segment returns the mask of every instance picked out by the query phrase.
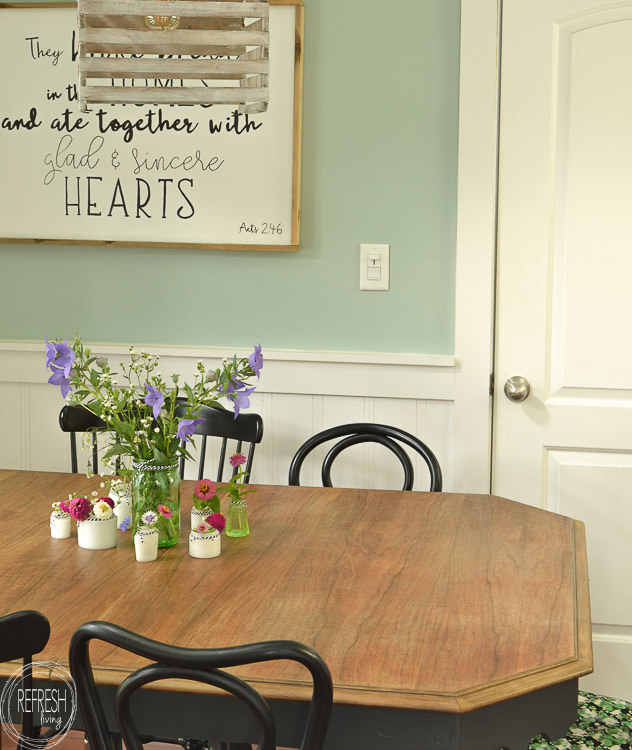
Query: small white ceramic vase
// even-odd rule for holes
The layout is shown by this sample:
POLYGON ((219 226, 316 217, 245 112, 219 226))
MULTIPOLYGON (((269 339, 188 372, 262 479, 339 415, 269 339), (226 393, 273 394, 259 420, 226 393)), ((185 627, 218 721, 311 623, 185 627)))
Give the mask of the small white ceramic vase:
POLYGON ((112 548, 116 546, 116 533, 117 529, 116 516, 112 515, 107 519, 96 518, 92 517, 83 521, 79 521, 77 526, 78 536, 78 543, 81 548, 96 550, 112 548))
POLYGON ((50 529, 51 537, 55 539, 65 539, 70 537, 71 533, 71 517, 69 514, 62 511, 52 511, 50 518, 50 529))
POLYGON ((109 495, 115 503, 114 512, 117 518, 117 528, 121 529, 121 525, 126 517, 132 518, 132 508, 131 487, 130 483, 123 483, 112 486, 109 495))
POLYGON ((113 512, 117 519, 117 528, 120 529, 122 524, 126 518, 131 519, 132 515, 131 504, 127 499, 121 499, 115 506, 113 512))
POLYGON ((191 530, 195 530, 201 523, 206 523, 206 518, 214 512, 210 508, 198 509, 194 506, 191 511, 191 530))
POLYGON ((137 562, 147 562, 157 560, 159 533, 157 529, 149 527, 139 527, 134 536, 134 542, 136 558, 137 562))
POLYGON ((212 558, 221 555, 221 534, 216 530, 209 533, 201 534, 192 530, 189 536, 189 553, 191 557, 198 558, 212 558))

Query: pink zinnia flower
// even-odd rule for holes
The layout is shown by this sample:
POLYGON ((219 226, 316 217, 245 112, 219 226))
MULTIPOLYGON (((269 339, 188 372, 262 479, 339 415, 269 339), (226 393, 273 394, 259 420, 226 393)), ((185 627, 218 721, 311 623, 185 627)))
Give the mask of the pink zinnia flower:
POLYGON ((231 466, 236 467, 245 464, 247 459, 243 454, 239 453, 235 453, 230 457, 229 461, 231 466))
POLYGON ((113 510, 114 507, 114 501, 109 497, 100 497, 99 500, 100 501, 107 503, 113 510))
POLYGON ((84 521, 90 516, 92 505, 86 497, 77 497, 70 500, 68 507, 68 511, 73 518, 78 521, 84 521))
POLYGON ((215 513, 210 515, 205 519, 208 524, 215 529, 221 533, 224 530, 226 523, 224 516, 220 513, 215 513))
POLYGON ((59 506, 60 510, 65 513, 69 513, 69 505, 67 501, 63 500, 59 502, 59 506))
POLYGON ((157 507, 158 512, 163 516, 168 519, 172 518, 172 513, 171 509, 167 506, 163 504, 159 504, 157 507))
POLYGON ((197 498, 204 501, 209 501, 216 493, 216 485, 211 481, 207 479, 202 479, 195 484, 194 493, 197 498))
POLYGON ((202 534, 206 533, 210 530, 210 526, 206 523, 200 523, 195 529, 196 533, 202 534))

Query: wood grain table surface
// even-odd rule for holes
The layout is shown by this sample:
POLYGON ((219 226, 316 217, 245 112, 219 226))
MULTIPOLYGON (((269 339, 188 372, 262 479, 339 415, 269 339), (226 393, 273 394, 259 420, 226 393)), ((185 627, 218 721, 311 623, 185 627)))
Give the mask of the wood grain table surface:
MULTIPOLYGON (((240 540, 223 537, 221 557, 203 561, 188 556, 188 532, 193 482, 182 482, 182 531, 178 546, 160 551, 156 562, 136 563, 131 535, 118 532, 117 548, 93 552, 78 548, 75 529, 70 540, 51 540, 48 525, 51 502, 99 488, 99 478, 57 473, 0 470, 0 527, 2 531, 0 613, 29 608, 42 611, 51 621, 52 636, 42 658, 66 665, 69 638, 80 623, 93 619, 108 620, 153 638, 185 646, 217 647, 271 639, 295 639, 311 645, 324 657, 333 675, 336 704, 463 713, 571 680, 593 670, 584 528, 580 522, 526 505, 486 495, 274 486, 259 486, 248 498, 251 535, 240 540)), ((240 670, 267 697, 302 701, 307 695, 305 675, 294 665, 265 664, 240 670)), ((135 658, 104 646, 92 651, 100 682, 115 684, 137 664, 135 658)))

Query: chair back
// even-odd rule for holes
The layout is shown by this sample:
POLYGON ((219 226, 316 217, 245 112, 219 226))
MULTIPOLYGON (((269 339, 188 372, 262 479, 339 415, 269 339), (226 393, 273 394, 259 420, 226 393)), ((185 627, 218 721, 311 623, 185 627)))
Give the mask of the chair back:
POLYGON ((404 472, 403 490, 412 490, 414 482, 414 471, 409 455, 400 443, 406 445, 422 456, 428 468, 430 476, 430 491, 442 491, 442 474, 437 458, 427 445, 411 434, 396 427, 372 423, 351 423, 330 428, 320 432, 310 438, 297 450, 290 464, 289 477, 289 484, 298 486, 301 468, 307 455, 319 445, 338 438, 343 438, 332 446, 323 461, 321 469, 322 485, 331 488, 331 468, 334 461, 341 452, 352 445, 368 442, 378 443, 386 447, 398 457, 404 472))
MULTIPOLYGON (((245 483, 249 483, 256 444, 261 442, 263 435, 263 421, 260 415, 253 413, 239 413, 236 418, 231 410, 204 406, 196 417, 203 420, 195 426, 194 434, 202 437, 198 465, 198 480, 204 478, 205 457, 208 437, 220 438, 221 440, 217 472, 215 481, 222 481, 226 458, 228 440, 236 441, 235 452, 242 452, 247 449, 246 457, 247 461, 243 468, 246 473, 245 483)), ((187 408, 183 405, 176 408, 176 415, 184 416, 187 408)), ((180 461, 180 477, 184 477, 185 461, 183 457, 180 461)), ((239 467, 231 468, 232 476, 238 471, 239 467)))
POLYGON ((247 664, 278 660, 293 660, 305 666, 311 674, 313 689, 300 750, 319 750, 323 747, 331 711, 333 690, 330 672, 322 658, 310 647, 294 641, 272 641, 215 649, 190 649, 157 642, 108 622, 92 621, 79 627, 72 638, 69 653, 70 669, 77 691, 78 700, 91 750, 112 750, 112 736, 108 728, 104 706, 96 686, 89 656, 89 645, 91 640, 101 640, 153 662, 139 669, 123 680, 116 693, 114 708, 118 727, 127 750, 142 750, 142 741, 134 719, 130 699, 139 688, 154 682, 167 679, 180 679, 208 684, 218 688, 233 696, 247 708, 256 722, 257 750, 274 750, 276 746, 276 726, 274 717, 265 699, 246 682, 222 670, 247 664))
MULTIPOLYGON (((48 619, 42 614, 33 610, 23 610, 0 617, 0 662, 5 662, 22 659, 23 664, 20 682, 20 690, 25 691, 32 689, 32 659, 34 655, 42 651, 48 642, 50 634, 50 625, 48 619)), ((44 747, 47 738, 40 737, 40 727, 35 725, 30 701, 22 701, 21 723, 22 727, 20 738, 17 743, 17 750, 34 746, 34 742, 27 742, 35 739, 40 747, 44 747)))
POLYGON ((76 433, 81 432, 90 432, 92 447, 92 472, 98 475, 98 455, 97 432, 108 429, 106 423, 97 416, 83 406, 67 404, 61 410, 59 417, 59 423, 62 431, 70 433, 71 467, 72 473, 78 473, 76 433))

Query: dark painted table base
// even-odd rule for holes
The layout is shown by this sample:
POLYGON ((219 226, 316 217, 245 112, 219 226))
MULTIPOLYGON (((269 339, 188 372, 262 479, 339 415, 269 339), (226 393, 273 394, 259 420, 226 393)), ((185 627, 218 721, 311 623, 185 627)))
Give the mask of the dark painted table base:
MULTIPOLYGON (((553 740, 563 737, 577 718, 577 680, 573 680, 464 714, 340 705, 334 705, 325 748, 329 750, 495 750, 502 747, 511 750, 527 750, 530 739, 541 733, 553 740)), ((139 732, 154 736, 209 739, 217 748, 221 741, 231 741, 231 750, 235 750, 234 743, 255 743, 256 730, 246 710, 230 698, 182 692, 175 693, 152 690, 138 692, 132 705, 139 732)), ((278 726, 277 744, 282 747, 299 748, 306 708, 304 703, 287 701, 270 701, 278 726)), ((100 687, 112 731, 117 732, 112 707, 114 688, 100 687)), ((78 712, 74 728, 83 729, 81 717, 78 712)), ((37 687, 53 687, 53 683, 38 680, 37 687)))

